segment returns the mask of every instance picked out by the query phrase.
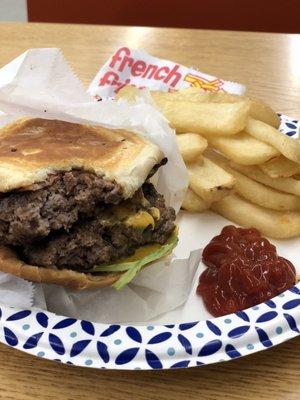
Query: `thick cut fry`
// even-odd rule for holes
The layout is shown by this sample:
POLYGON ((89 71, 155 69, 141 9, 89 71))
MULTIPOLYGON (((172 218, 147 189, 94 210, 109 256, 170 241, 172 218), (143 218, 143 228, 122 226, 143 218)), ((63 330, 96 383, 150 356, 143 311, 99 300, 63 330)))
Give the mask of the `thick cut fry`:
POLYGON ((230 167, 227 160, 219 154, 210 150, 205 152, 205 156, 218 165, 223 168, 235 178, 236 182, 234 188, 236 193, 253 203, 263 207, 281 211, 291 211, 300 210, 300 197, 295 195, 282 192, 258 182, 235 170, 230 167))
POLYGON ((281 191, 288 193, 294 194, 300 197, 300 181, 293 178, 278 178, 274 179, 265 174, 261 171, 259 167, 251 166, 252 167, 239 165, 232 162, 230 162, 230 166, 234 169, 253 179, 266 185, 281 191))
POLYGON ((183 202, 182 204, 182 208, 190 212, 202 212, 208 209, 209 209, 209 204, 205 203, 203 199, 202 199, 197 195, 189 188, 188 188, 183 202))
POLYGON ((217 165, 205 157, 203 157, 203 164, 201 165, 195 163, 187 165, 188 169, 190 182, 190 188, 200 197, 206 202, 211 203, 209 202, 217 201, 226 196, 230 193, 234 185, 235 181, 232 175, 231 175, 222 168, 217 165))
POLYGON ((249 107, 249 102, 245 101, 241 101, 236 103, 198 103, 182 101, 167 101, 161 98, 156 104, 170 123, 173 128, 179 133, 193 132, 204 136, 219 135, 233 135, 244 129, 248 117, 249 107))
POLYGON ((248 120, 245 131, 252 136, 264 142, 269 144, 279 150, 286 158, 300 164, 300 139, 293 139, 281 133, 276 129, 265 123, 261 121, 256 120, 250 117, 248 120))
POLYGON ((224 92, 209 92, 199 88, 190 87, 176 92, 167 93, 156 91, 151 91, 151 94, 154 100, 158 100, 162 97, 167 100, 178 101, 206 102, 225 103, 234 103, 243 100, 250 100, 250 114, 253 118, 264 122, 276 128, 278 128, 280 124, 280 120, 276 112, 270 107, 261 100, 254 99, 250 99, 245 96, 242 96, 231 94, 224 92))
POLYGON ((232 103, 237 102, 244 99, 241 96, 233 95, 223 92, 212 92, 206 91, 200 88, 190 87, 189 88, 178 90, 180 91, 169 92, 151 91, 151 95, 155 102, 157 100, 159 101, 162 97, 166 100, 175 101, 189 101, 198 103, 199 102, 232 103))
POLYGON ((251 203, 237 195, 233 194, 211 205, 212 209, 224 217, 244 227, 252 227, 256 228, 265 235, 278 239, 284 239, 294 237, 300 235, 300 212, 294 211, 287 212, 270 210, 251 203))
POLYGON ((269 176, 273 178, 286 177, 290 177, 296 174, 300 173, 300 164, 298 164, 282 156, 273 159, 259 166, 262 171, 269 176))
POLYGON ((278 191, 254 180, 246 176, 235 171, 232 175, 236 178, 235 191, 244 198, 255 204, 259 205, 263 207, 272 209, 280 211, 291 211, 300 210, 300 197, 295 195, 278 191))
POLYGON ((280 119, 276 112, 270 107, 262 101, 260 100, 255 99, 251 99, 250 114, 251 117, 255 119, 263 122, 274 127, 274 128, 278 128, 280 124, 280 119))
POLYGON ((261 164, 273 158, 280 154, 278 150, 271 146, 261 141, 256 139, 245 132, 241 132, 236 135, 228 137, 230 136, 208 137, 209 144, 216 148, 230 159, 235 162, 244 165, 252 165, 261 164))
MULTIPOLYGON (((250 103, 248 100, 241 100, 235 103, 207 103, 187 101, 175 101, 169 100, 169 93, 163 93, 155 98, 155 103, 169 121, 171 125, 179 133, 194 132, 205 136, 212 135, 233 135, 244 129, 249 115, 250 103)), ((132 102, 138 95, 138 89, 132 86, 128 86, 121 89, 118 93, 117 98, 124 98, 132 102)))
POLYGON ((190 162, 194 161, 199 158, 201 158, 202 153, 203 153, 207 146, 207 140, 199 135, 200 134, 191 133, 187 133, 185 134, 177 135, 177 142, 182 156, 185 162, 190 162))

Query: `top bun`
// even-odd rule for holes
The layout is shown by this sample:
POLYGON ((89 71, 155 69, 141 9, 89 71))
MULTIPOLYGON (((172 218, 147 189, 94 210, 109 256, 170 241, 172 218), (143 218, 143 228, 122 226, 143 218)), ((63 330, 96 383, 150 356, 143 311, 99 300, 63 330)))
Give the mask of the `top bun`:
POLYGON ((163 154, 158 146, 132 132, 119 129, 108 129, 101 126, 84 125, 56 120, 50 120, 38 118, 31 119, 25 118, 16 121, 0 129, 0 192, 6 192, 25 187, 45 180, 48 174, 58 171, 68 171, 74 169, 80 169, 93 172, 110 180, 114 180, 122 187, 125 199, 131 197, 136 190, 143 184, 152 168, 163 159, 163 154))

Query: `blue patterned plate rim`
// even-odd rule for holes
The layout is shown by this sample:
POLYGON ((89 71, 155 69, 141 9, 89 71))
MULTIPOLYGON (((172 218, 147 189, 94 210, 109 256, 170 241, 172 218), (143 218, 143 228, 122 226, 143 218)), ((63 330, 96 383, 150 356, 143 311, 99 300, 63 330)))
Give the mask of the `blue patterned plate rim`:
POLYGON ((96 323, 58 315, 38 309, 28 310, 5 306, 0 306, 0 342, 33 355, 62 363, 104 369, 157 369, 184 368, 226 361, 273 347, 300 334, 300 282, 292 288, 264 303, 233 314, 207 320, 174 324, 143 325, 139 326, 96 323))

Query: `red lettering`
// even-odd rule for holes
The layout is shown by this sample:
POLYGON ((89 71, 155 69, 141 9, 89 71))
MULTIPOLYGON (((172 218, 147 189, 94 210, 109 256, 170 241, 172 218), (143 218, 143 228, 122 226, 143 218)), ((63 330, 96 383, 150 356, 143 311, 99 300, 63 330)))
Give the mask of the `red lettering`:
POLYGON ((133 76, 141 76, 144 72, 147 66, 145 62, 141 60, 138 60, 132 65, 131 72, 133 76))
POLYGON ((154 76, 154 79, 159 80, 165 79, 166 78, 170 71, 169 67, 165 66, 166 67, 162 67, 157 70, 154 76), (162 76, 161 73, 164 73, 162 76))
POLYGON ((116 63, 119 61, 121 61, 123 58, 123 56, 130 56, 130 51, 127 47, 123 47, 119 49, 118 49, 114 55, 112 57, 111 61, 109 65, 112 68, 114 68, 116 63), (124 55, 123 54, 121 53, 124 53, 124 55))
POLYGON ((169 83, 169 81, 173 78, 174 78, 172 82, 171 84, 170 82, 170 86, 175 87, 178 82, 182 77, 182 75, 179 71, 178 73, 179 65, 175 65, 164 80, 164 83, 169 83))
POLYGON ((118 74, 112 71, 107 71, 100 80, 98 86, 110 85, 114 85, 118 84, 119 78, 118 74))
MULTIPOLYGON (((117 93, 125 86, 129 85, 131 81, 129 80, 131 79, 127 78, 124 83, 119 82, 118 85, 118 87, 113 91, 116 93, 117 93)), ((131 85, 134 86, 136 85, 131 85)))
POLYGON ((118 71, 123 72, 126 65, 127 63, 130 68, 133 63, 133 58, 125 56, 124 56, 123 60, 122 60, 120 65, 118 69, 118 71))
POLYGON ((151 79, 157 70, 159 66, 150 64, 148 65, 146 70, 142 76, 144 78, 151 79))

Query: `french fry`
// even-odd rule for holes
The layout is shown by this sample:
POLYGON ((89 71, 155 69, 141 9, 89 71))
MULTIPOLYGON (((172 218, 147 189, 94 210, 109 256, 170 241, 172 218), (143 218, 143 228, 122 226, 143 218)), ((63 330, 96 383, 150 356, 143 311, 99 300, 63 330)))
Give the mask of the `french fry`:
POLYGON ((234 188, 236 193, 253 203, 263 207, 280 211, 291 211, 300 210, 300 197, 292 194, 281 192, 254 180, 239 172, 233 169, 228 165, 228 161, 223 157, 215 152, 210 150, 205 152, 205 156, 218 165, 223 168, 235 178, 236 182, 234 188))
POLYGON ((176 102, 161 100, 155 102, 156 103, 173 128, 179 133, 193 132, 204 136, 219 135, 234 135, 245 128, 250 106, 248 101, 242 101, 235 103, 197 103, 181 101, 176 102))
POLYGON ((261 164, 279 155, 280 154, 278 150, 268 144, 256 139, 245 132, 241 132, 233 136, 222 136, 208 137, 209 144, 216 148, 230 159, 235 162, 244 165, 252 165, 261 164))
MULTIPOLYGON (((178 100, 174 101, 170 100, 170 94, 162 92, 159 96, 155 97, 155 103, 167 119, 172 127, 179 133, 193 132, 204 136, 215 135, 233 135, 244 129, 249 115, 250 103, 247 99, 242 99, 238 102, 232 103, 195 102, 178 100)), ((131 101, 138 95, 138 89, 132 86, 128 86, 121 89, 118 93, 117 98, 124 98, 131 101)))
POLYGON ((234 103, 243 100, 250 100, 250 114, 253 118, 264 122, 278 129, 280 123, 280 119, 275 111, 261 100, 254 99, 250 99, 245 96, 241 96, 227 93, 222 91, 218 92, 209 92, 199 88, 190 87, 190 88, 183 89, 176 92, 166 93, 158 91, 151 91, 151 95, 154 100, 155 101, 162 97, 167 100, 178 101, 206 102, 227 103, 234 103))
POLYGON ((292 161, 296 163, 300 163, 300 139, 293 139, 281 133, 273 127, 261 121, 256 120, 250 117, 248 120, 245 130, 249 134, 257 139, 269 144, 277 149, 282 154, 287 158, 292 161))
POLYGON ((244 166, 236 164, 237 163, 230 162, 230 166, 234 169, 255 180, 259 182, 283 192, 290 193, 300 197, 300 181, 291 177, 289 178, 278 178, 274 179, 263 173, 259 167, 253 166, 244 166))
POLYGON ((200 197, 206 202, 209 203, 220 200, 221 199, 229 194, 234 186, 235 180, 232 175, 231 175, 222 168, 217 165, 205 157, 203 157, 203 164, 199 164, 195 163, 187 165, 188 171, 189 172, 190 188, 200 197))
POLYGON ((184 200, 182 204, 182 208, 190 212, 202 212, 208 209, 209 209, 209 204, 205 203, 203 199, 202 199, 198 196, 189 188, 188 188, 186 192, 184 200))
POLYGON ((263 207, 280 211, 291 211, 300 210, 300 197, 295 195, 278 191, 254 180, 246 176, 235 171, 233 175, 236 179, 235 191, 241 196, 246 199, 255 204, 259 205, 263 207))
POLYGON ((241 96, 235 96, 222 92, 213 93, 200 88, 190 87, 188 88, 182 89, 178 91, 171 92, 151 91, 151 95, 154 101, 159 101, 162 97, 166 100, 173 101, 188 101, 197 103, 202 102, 203 103, 212 102, 217 102, 217 103, 221 102, 232 103, 241 100, 241 96), (229 95, 225 97, 223 95, 229 95), (219 95, 221 93, 222 97, 219 95))
POLYGON ((265 235, 278 239, 286 239, 300 235, 300 211, 291 211, 289 212, 270 210, 251 203, 236 194, 232 194, 215 203, 212 203, 211 208, 224 217, 244 227, 252 227, 256 228, 265 235))
POLYGON ((251 99, 250 114, 251 117, 255 119, 263 122, 274 127, 274 128, 278 128, 280 124, 280 119, 276 112, 270 107, 262 101, 257 99, 251 99))
POLYGON ((286 177, 290 177, 300 173, 300 164, 298 164, 282 156, 269 160, 268 162, 264 163, 259 166, 262 171, 266 174, 272 178, 286 177))
POLYGON ((177 141, 179 148, 181 154, 185 162, 191 162, 201 158, 202 153, 203 153, 207 146, 207 140, 199 135, 194 133, 187 133, 185 134, 177 135, 177 141))

